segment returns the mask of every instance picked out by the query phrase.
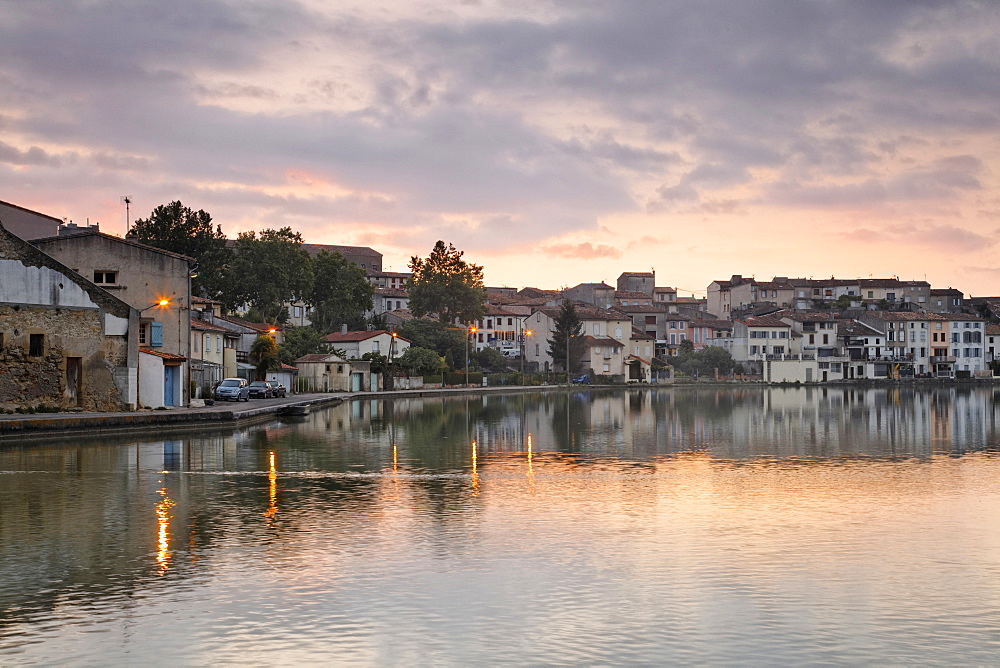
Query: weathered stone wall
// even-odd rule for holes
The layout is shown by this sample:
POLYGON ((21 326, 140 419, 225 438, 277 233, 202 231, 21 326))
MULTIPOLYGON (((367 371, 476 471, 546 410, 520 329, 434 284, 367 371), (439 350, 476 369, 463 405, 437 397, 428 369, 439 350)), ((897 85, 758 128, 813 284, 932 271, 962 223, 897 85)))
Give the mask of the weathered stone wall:
POLYGON ((104 335, 98 309, 58 309, 0 304, 0 408, 7 410, 45 405, 72 408, 79 407, 88 411, 117 411, 128 406, 116 383, 115 368, 127 367, 128 347, 125 337, 108 337, 104 335), (81 357, 81 375, 79 402, 70 402, 66 386, 66 357, 81 357), (44 347, 41 356, 29 356, 30 334, 44 334, 44 347))

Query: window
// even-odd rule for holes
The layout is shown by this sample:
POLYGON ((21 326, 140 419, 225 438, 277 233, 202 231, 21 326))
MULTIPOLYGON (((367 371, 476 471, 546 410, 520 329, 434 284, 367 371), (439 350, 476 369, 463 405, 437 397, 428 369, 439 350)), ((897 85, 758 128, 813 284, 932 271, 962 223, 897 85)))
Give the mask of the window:
POLYGON ((195 353, 199 352, 199 341, 200 337, 195 337, 193 341, 194 349, 195 353))
POLYGON ((44 353, 44 334, 29 334, 29 356, 36 357, 41 357, 44 353))
POLYGON ((759 349, 759 347, 755 345, 756 346, 750 346, 750 347, 749 351, 751 355, 756 354, 758 353, 759 349))
POLYGON ((377 353, 380 352, 380 342, 376 340, 377 341, 373 341, 372 347, 372 351, 377 353))
POLYGON ((784 347, 782 346, 772 346, 772 352, 775 354, 784 354, 784 347))
POLYGON ((293 309, 294 313, 294 317, 299 318, 303 315, 301 306, 294 306, 293 309))
POLYGON ((603 364, 603 370, 606 374, 607 373, 610 371, 610 367, 609 364, 603 364))
POLYGON ((118 273, 117 271, 94 271, 94 283, 100 285, 116 285, 118 273))
POLYGON ((140 345, 145 345, 147 342, 147 323, 140 323, 138 335, 140 345))
POLYGON ((593 330, 593 334, 597 337, 600 333, 600 327, 599 323, 594 323, 592 328, 593 330))
POLYGON ((217 353, 222 351, 222 336, 220 335, 216 335, 216 351, 217 353))

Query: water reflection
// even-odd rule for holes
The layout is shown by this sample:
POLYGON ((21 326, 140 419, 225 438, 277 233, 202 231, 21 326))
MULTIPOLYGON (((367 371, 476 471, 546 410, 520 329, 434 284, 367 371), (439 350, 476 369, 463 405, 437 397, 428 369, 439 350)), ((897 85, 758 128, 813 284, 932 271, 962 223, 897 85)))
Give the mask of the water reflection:
POLYGON ((436 663, 503 662, 737 662, 756 654, 790 662, 988 660, 1000 618, 1000 589, 986 575, 1000 568, 1000 501, 996 492, 997 398, 991 387, 943 386, 931 388, 760 388, 583 392, 354 402, 314 413, 299 423, 278 422, 156 441, 101 437, 0 445, 0 572, 18 576, 0 578, 0 656, 38 662, 123 662, 146 655, 188 664, 231 660, 270 648, 276 660, 319 660, 333 640, 344 663, 413 663, 420 655, 436 663), (181 646, 153 621, 163 612, 179 616, 198 640, 181 646), (267 640, 266 623, 292 634, 267 640), (522 638, 516 653, 495 638, 522 638), (390 632, 400 641, 390 648, 377 640, 390 632), (939 654, 908 651, 931 643, 939 654), (73 624, 99 633, 74 633, 73 624))

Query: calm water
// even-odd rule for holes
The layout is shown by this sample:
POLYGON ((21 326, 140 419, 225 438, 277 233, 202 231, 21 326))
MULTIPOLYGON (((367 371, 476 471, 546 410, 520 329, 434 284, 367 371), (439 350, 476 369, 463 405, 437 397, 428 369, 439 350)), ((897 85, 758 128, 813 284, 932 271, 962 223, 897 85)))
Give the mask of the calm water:
POLYGON ((930 391, 812 389, 670 390, 356 402, 316 413, 299 423, 278 421, 237 431, 0 443, 0 664, 206 664, 210 663, 400 665, 696 663, 996 663, 1000 658, 1000 461, 998 453, 998 396, 992 389, 941 389, 930 391))

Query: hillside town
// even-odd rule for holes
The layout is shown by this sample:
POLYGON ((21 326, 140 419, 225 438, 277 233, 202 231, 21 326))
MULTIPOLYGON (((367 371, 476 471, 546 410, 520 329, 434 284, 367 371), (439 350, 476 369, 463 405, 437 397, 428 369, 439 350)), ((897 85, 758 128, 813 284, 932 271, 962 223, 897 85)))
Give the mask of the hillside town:
POLYGON ((923 280, 771 277, 768 281, 738 274, 710 281, 703 296, 681 296, 652 271, 623 271, 613 286, 599 280, 568 287, 478 287, 484 297, 468 321, 454 314, 441 319, 411 306, 413 273, 384 271, 382 253, 368 247, 299 243, 310 257, 336 258, 360 272, 369 287, 363 321, 329 320, 317 329, 317 304, 302 298, 289 300, 269 319, 260 310, 226 308, 226 296, 199 294, 193 286, 201 260, 141 242, 132 233, 123 238, 101 232, 98 225, 79 226, 11 203, 0 204, 0 409, 122 410, 184 406, 211 398, 213 390, 226 377, 274 381, 290 391, 375 391, 389 387, 421 387, 425 381, 445 383, 449 371, 461 382, 487 382, 482 375, 517 373, 513 382, 575 382, 600 384, 671 383, 681 378, 746 380, 770 383, 991 378, 1000 352, 1000 297, 972 297, 953 287, 936 287, 923 280), (412 333, 437 319, 452 338, 451 349, 435 351, 429 364, 398 364, 419 357, 412 333), (281 347, 307 328, 319 337, 310 352, 261 366, 260 340, 281 347), (725 355, 694 371, 678 362, 711 350, 725 355), (559 321, 569 311, 577 321, 569 331, 559 321))

